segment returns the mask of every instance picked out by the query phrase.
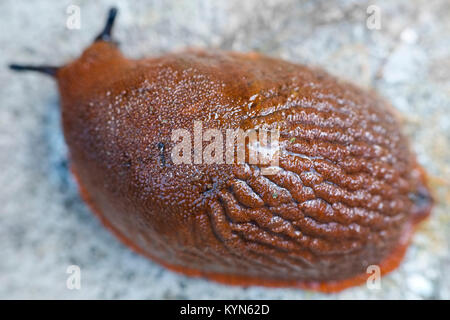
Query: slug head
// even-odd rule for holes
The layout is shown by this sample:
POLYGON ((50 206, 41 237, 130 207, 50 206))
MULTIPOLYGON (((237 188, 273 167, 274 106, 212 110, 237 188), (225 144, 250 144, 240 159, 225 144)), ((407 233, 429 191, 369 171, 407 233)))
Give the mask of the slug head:
POLYGON ((95 37, 94 41, 82 54, 79 58, 63 66, 39 65, 15 64, 10 65, 11 69, 17 71, 36 71, 53 77, 57 80, 62 102, 62 113, 67 108, 71 108, 71 106, 96 96, 100 90, 105 91, 117 77, 116 75, 122 71, 130 62, 123 56, 118 48, 117 43, 112 36, 112 31, 117 14, 117 8, 110 8, 105 25, 102 31, 95 37))
MULTIPOLYGON (((121 56, 117 48, 117 44, 112 37, 112 31, 117 13, 117 8, 111 8, 108 13, 107 20, 103 29, 95 39, 93 44, 88 48, 85 51, 79 60, 81 60, 85 63, 95 65, 98 61, 107 60, 108 58, 121 56)), ((65 66, 60 67, 48 65, 38 65, 16 64, 10 64, 10 69, 17 71, 33 71, 45 74, 58 78, 60 72, 65 66)))

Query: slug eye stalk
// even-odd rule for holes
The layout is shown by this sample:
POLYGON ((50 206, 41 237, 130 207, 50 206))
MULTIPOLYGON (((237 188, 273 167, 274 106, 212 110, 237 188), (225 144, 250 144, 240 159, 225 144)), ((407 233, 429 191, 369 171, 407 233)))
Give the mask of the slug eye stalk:
POLYGON ((105 24, 104 28, 100 34, 95 38, 95 42, 100 41, 110 42, 114 42, 112 38, 112 30, 117 15, 118 9, 113 7, 109 10, 107 20, 105 24))
POLYGON ((44 65, 37 66, 31 65, 10 64, 9 67, 12 70, 21 72, 22 71, 34 71, 49 75, 53 77, 55 77, 59 67, 44 65))

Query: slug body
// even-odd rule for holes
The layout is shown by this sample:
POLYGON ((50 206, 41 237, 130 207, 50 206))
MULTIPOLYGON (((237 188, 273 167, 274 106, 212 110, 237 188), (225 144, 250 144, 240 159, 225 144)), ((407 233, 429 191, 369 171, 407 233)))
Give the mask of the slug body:
MULTIPOLYGON (((399 123, 389 105, 376 95, 339 80, 321 71, 256 54, 194 50, 147 59, 131 60, 124 57, 113 42, 98 39, 79 59, 55 71, 61 98, 64 135, 70 151, 71 168, 79 184, 82 196, 104 223, 127 245, 169 268, 190 275, 201 276, 230 284, 302 287, 330 292, 363 282, 367 279, 366 268, 371 265, 380 265, 382 274, 391 271, 400 263, 415 225, 429 213, 432 201, 425 183, 425 177, 399 127, 399 123), (174 129, 187 129, 192 134, 194 121, 202 121, 203 130, 216 127, 225 136, 226 129, 278 128, 280 134, 278 172, 264 176, 258 164, 195 163, 175 164, 171 152, 177 143, 171 138, 174 129)), ((202 146, 210 144, 203 139, 202 146)))

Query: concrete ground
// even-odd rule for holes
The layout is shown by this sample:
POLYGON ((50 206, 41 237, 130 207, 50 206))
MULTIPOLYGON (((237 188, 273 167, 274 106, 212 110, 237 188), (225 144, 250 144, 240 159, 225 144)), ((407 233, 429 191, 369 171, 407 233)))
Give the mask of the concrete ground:
POLYGON ((0 6, 0 298, 58 298, 65 299, 94 298, 146 299, 211 298, 236 299, 366 299, 425 298, 450 299, 450 214, 450 2, 446 0, 352 1, 229 0, 225 1, 86 1, 26 1, 2 0, 0 6), (126 55, 134 58, 158 54, 188 46, 220 48, 241 51, 255 50, 292 61, 322 66, 332 73, 353 81, 364 87, 373 87, 392 102, 404 117, 405 128, 420 161, 429 173, 431 185, 437 202, 430 219, 418 230, 404 262, 398 270, 381 280, 381 290, 370 290, 365 286, 349 289, 338 294, 326 295, 299 290, 230 287, 199 279, 188 278, 169 271, 131 252, 106 231, 81 201, 67 168, 66 149, 59 124, 58 94, 53 79, 35 74, 18 75, 5 68, 9 62, 45 63, 59 65, 77 57, 102 27, 107 8, 114 4, 120 9, 115 35, 126 55), (69 290, 66 286, 68 265, 78 265, 81 269, 81 290, 69 290), (81 8, 80 29, 67 29, 67 7, 73 3, 81 8), (368 5, 376 5, 380 12, 380 29, 367 28, 368 5))

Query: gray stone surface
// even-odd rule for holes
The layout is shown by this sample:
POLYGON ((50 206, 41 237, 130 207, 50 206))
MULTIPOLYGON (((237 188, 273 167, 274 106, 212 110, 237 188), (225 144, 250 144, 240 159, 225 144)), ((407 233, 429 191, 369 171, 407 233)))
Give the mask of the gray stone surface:
POLYGON ((450 298, 449 253, 450 221, 450 2, 446 0, 403 1, 265 1, 257 0, 205 1, 27 1, 1 0, 0 6, 0 298, 144 298, 148 299, 209 298, 337 299, 450 298), (418 232, 404 262, 398 270, 382 279, 382 290, 370 290, 362 286, 331 295, 325 295, 300 290, 230 287, 199 279, 188 278, 171 272, 133 253, 113 238, 82 203, 67 168, 66 149, 59 125, 57 88, 51 79, 37 74, 18 75, 5 68, 11 61, 56 64, 62 64, 78 56, 101 28, 107 8, 116 3, 121 10, 114 33, 127 56, 134 57, 158 54, 187 46, 214 47, 243 51, 255 50, 292 61, 322 66, 334 74, 351 80, 365 87, 373 87, 390 100, 403 115, 405 129, 421 162, 430 173, 430 180, 437 202, 431 218, 418 232), (81 6, 81 30, 66 29, 66 7, 72 3, 81 6), (81 266, 81 290, 67 290, 66 285, 66 267, 72 264, 81 266), (381 9, 381 30, 369 30, 366 26, 366 9, 372 3, 381 9))

